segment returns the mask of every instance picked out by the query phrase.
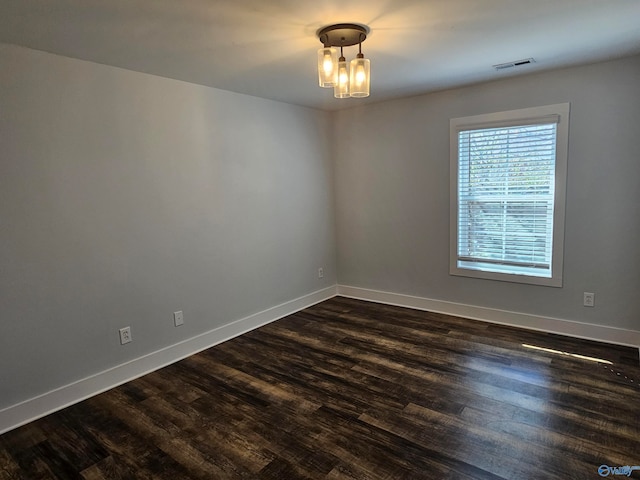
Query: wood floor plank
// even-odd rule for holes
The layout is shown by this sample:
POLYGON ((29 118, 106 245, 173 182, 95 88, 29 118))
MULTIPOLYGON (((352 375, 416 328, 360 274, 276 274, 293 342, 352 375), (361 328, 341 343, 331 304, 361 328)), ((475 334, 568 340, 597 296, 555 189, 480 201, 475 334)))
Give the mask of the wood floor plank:
POLYGON ((6 449, 0 448, 0 480, 26 480, 27 477, 22 473, 20 467, 11 456, 6 449))
MULTIPOLYGON (((88 480, 297 479, 346 480, 419 479, 485 479, 489 480, 598 478, 598 466, 640 465, 640 367, 635 349, 341 297, 335 297, 0 436, 0 480, 79 479, 88 480), (593 362, 569 354, 593 357, 593 362), (528 344, 548 350, 530 349, 528 344)), ((634 471, 630 478, 640 478, 640 471, 634 471)))

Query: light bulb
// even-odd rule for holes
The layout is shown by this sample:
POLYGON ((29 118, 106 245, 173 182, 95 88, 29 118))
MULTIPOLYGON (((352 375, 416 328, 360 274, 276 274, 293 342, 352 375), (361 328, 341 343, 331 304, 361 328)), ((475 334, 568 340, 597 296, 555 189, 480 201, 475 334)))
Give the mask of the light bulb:
POLYGON ((365 74, 363 65, 359 64, 355 74, 356 84, 357 86, 361 86, 363 82, 364 82, 366 78, 366 74, 365 74))
POLYGON ((339 74, 339 82, 340 84, 344 84, 348 82, 348 74, 345 67, 344 69, 340 69, 339 74))
POLYGON ((330 52, 325 52, 324 56, 323 65, 323 69, 325 73, 326 76, 331 76, 333 71, 333 63, 332 61, 330 52))

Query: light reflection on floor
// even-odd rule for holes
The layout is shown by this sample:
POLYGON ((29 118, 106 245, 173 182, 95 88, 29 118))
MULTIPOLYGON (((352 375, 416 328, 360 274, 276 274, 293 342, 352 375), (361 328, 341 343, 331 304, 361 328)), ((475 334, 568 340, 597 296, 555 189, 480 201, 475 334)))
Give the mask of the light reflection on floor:
POLYGON ((522 344, 523 347, 536 350, 557 354, 590 361, 611 365, 614 364, 610 361, 603 359, 592 357, 582 355, 573 353, 565 352, 557 350, 526 344, 522 344))

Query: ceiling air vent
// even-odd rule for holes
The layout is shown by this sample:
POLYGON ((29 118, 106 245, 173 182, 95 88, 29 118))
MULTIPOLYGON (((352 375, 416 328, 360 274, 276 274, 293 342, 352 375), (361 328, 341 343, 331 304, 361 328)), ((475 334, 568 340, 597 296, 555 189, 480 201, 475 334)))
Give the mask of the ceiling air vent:
POLYGON ((535 63, 535 61, 533 58, 530 58, 526 59, 510 62, 494 65, 492 66, 497 70, 501 70, 508 69, 516 67, 519 67, 530 64, 535 63))

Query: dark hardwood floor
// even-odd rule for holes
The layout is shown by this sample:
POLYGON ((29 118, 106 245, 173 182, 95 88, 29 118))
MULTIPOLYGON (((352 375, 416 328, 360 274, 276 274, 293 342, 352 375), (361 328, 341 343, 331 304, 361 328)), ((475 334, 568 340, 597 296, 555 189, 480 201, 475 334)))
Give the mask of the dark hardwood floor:
MULTIPOLYGON (((77 479, 377 479, 597 479, 599 466, 640 466, 640 373, 637 350, 440 315, 337 297, 0 436, 0 480, 77 479), (566 352, 606 360, 613 364, 569 356, 566 352)), ((633 471, 630 478, 640 478, 640 471, 633 471)))

